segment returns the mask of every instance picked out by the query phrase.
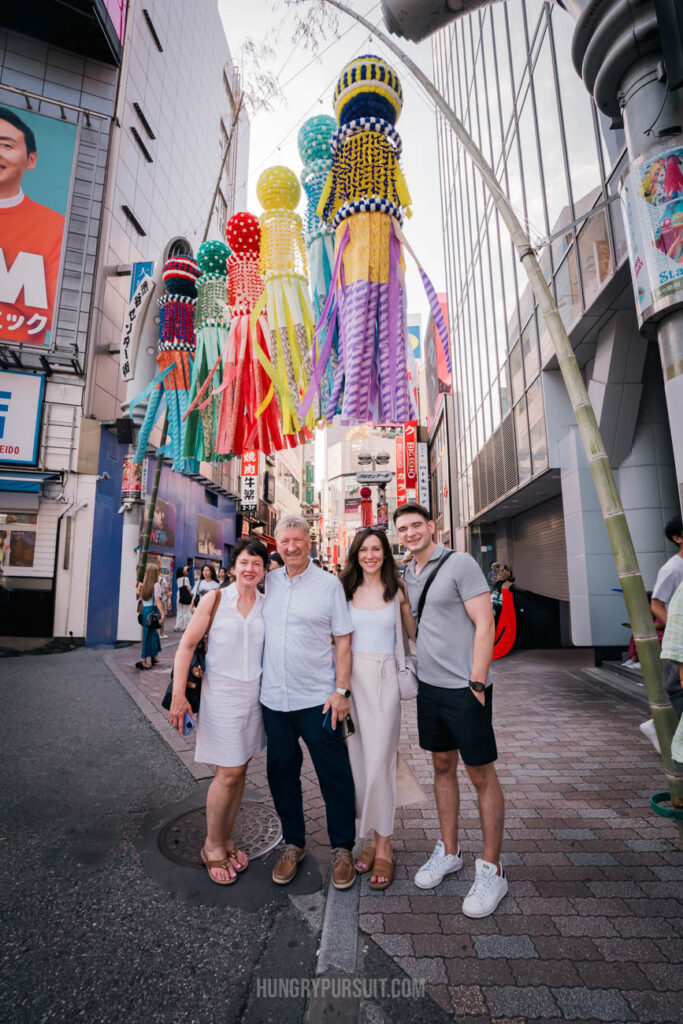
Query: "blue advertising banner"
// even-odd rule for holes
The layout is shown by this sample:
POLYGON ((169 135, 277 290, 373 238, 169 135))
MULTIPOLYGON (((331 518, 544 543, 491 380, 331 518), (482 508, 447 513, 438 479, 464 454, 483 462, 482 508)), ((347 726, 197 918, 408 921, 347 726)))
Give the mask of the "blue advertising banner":
POLYGON ((0 370, 0 463, 10 463, 14 465, 31 466, 36 464, 38 456, 38 447, 45 382, 45 375, 26 372, 0 370))
POLYGON ((46 347, 51 344, 63 247, 77 132, 77 125, 0 103, 0 342, 8 344, 33 344, 46 347))

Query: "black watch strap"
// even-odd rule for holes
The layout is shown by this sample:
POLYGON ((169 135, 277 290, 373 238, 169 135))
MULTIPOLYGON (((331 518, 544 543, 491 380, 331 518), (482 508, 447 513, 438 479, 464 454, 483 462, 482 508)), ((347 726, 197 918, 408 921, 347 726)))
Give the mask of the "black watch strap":
POLYGON ((470 688, 477 692, 485 692, 485 684, 479 681, 469 680, 469 684, 470 688))

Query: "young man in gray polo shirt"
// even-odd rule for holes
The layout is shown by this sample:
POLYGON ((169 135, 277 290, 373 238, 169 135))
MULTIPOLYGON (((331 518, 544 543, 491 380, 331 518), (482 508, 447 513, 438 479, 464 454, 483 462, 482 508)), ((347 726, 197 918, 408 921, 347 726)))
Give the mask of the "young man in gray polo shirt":
POLYGON ((413 502, 398 506, 394 515, 399 540, 414 556, 404 575, 413 614, 417 615, 421 594, 434 570, 439 567, 429 588, 418 629, 417 660, 419 687, 417 702, 418 730, 421 747, 432 752, 435 794, 442 836, 426 864, 416 873, 415 882, 419 888, 435 888, 446 874, 462 869, 463 862, 458 843, 459 792, 457 767, 460 754, 476 791, 484 843, 483 856, 476 860, 475 881, 463 902, 463 914, 474 919, 491 915, 507 892, 508 884, 500 863, 505 803, 494 765, 498 755, 492 724, 492 685, 486 681, 492 656, 495 630, 489 588, 480 567, 470 555, 452 551, 444 561, 447 550, 433 540, 434 525, 426 508, 413 502))

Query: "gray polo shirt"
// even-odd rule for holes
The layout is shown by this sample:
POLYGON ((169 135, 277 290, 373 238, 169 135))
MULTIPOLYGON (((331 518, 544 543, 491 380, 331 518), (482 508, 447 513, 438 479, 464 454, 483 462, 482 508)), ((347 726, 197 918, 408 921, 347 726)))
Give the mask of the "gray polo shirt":
MULTIPOLYGON (((489 594, 489 588, 482 571, 475 559, 467 553, 454 552, 440 569, 430 588, 425 602, 417 639, 417 664, 419 680, 443 688, 463 688, 468 686, 471 672, 475 628, 464 606, 464 602, 482 593, 489 594)), ((422 590, 436 563, 446 549, 439 543, 428 561, 416 576, 414 560, 408 565, 404 576, 412 609, 415 616, 422 590)))

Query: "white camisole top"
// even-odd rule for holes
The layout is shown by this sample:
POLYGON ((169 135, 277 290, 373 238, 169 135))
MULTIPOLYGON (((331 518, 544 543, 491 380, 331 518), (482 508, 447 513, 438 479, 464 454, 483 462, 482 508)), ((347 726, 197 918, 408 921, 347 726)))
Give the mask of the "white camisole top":
POLYGON ((352 651, 360 653, 387 654, 393 654, 395 650, 395 638, 396 632, 395 619, 396 615, 393 602, 378 610, 368 610, 356 608, 348 601, 348 608, 353 628, 351 644, 352 651))

